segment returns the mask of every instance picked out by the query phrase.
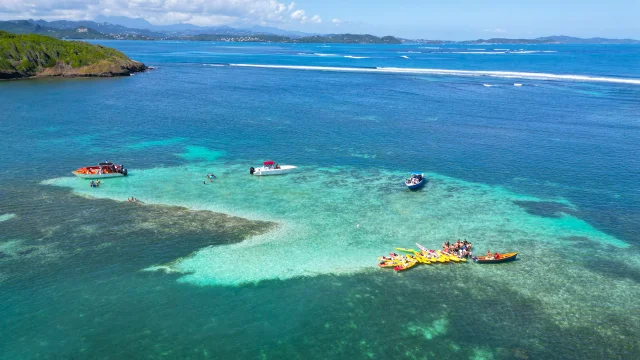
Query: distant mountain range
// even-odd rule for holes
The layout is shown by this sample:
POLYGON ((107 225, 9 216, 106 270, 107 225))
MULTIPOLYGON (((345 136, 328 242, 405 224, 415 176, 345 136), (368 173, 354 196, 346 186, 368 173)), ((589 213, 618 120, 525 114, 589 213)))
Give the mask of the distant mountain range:
POLYGON ((213 27, 202 27, 190 24, 154 25, 141 18, 131 18, 119 16, 100 16, 94 21, 73 21, 59 20, 55 21, 35 20, 22 20, 0 21, 0 30, 21 34, 34 33, 65 39, 127 39, 150 40, 199 40, 241 42, 323 43, 358 43, 381 44, 417 43, 430 44, 640 44, 640 41, 631 39, 581 38, 565 36, 557 36, 541 37, 533 39, 516 39, 498 38, 458 41, 414 39, 402 39, 391 36, 378 37, 366 34, 316 34, 285 30, 273 27, 254 26, 250 28, 235 28, 227 26, 213 27))
POLYGON ((341 34, 321 35, 290 31, 269 27, 255 26, 249 29, 239 29, 226 26, 218 27, 200 27, 188 24, 182 24, 162 26, 155 26, 142 19, 134 19, 119 17, 109 17, 122 23, 134 26, 139 26, 143 28, 131 28, 123 25, 106 22, 57 20, 48 22, 44 20, 22 20, 0 21, 0 30, 21 34, 31 33, 66 39, 131 39, 154 40, 199 40, 241 42, 272 42, 295 43, 374 43, 401 44, 400 40, 391 36, 379 37, 371 35, 349 34, 341 34))

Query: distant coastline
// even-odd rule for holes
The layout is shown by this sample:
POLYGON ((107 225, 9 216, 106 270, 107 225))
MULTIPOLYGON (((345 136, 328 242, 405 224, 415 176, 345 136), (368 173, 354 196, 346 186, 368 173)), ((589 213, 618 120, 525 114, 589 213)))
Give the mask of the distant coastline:
POLYGON ((640 40, 631 39, 585 38, 566 36, 552 36, 529 39, 519 39, 497 38, 457 41, 430 39, 409 39, 392 36, 384 36, 380 37, 367 34, 311 34, 266 27, 256 27, 249 29, 238 29, 226 26, 218 27, 199 27, 186 24, 171 26, 153 26, 149 24, 151 28, 139 29, 105 22, 79 21, 9 20, 11 21, 0 21, 0 30, 20 34, 39 34, 61 39, 88 40, 171 40, 196 41, 241 42, 282 43, 334 43, 357 44, 425 44, 441 45, 448 44, 472 45, 491 44, 640 44, 640 40))

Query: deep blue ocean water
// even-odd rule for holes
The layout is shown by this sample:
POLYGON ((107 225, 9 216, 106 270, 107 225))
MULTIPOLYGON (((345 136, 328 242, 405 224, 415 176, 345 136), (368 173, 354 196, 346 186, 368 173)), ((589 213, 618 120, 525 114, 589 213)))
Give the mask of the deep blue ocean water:
POLYGON ((109 79, 46 79, 0 82, 0 129, 4 139, 0 152, 0 286, 0 358, 379 358, 633 358, 639 357, 640 235, 640 45, 489 45, 455 46, 401 45, 314 45, 109 41, 98 43, 114 47, 156 69, 130 77, 109 79), (419 242, 433 248, 460 237, 472 240, 478 251, 519 251, 520 262, 490 267, 471 264, 424 266, 399 274, 376 268, 376 256, 419 242), (126 179, 105 180, 100 189, 90 189, 86 181, 70 178, 70 170, 106 159, 126 164, 132 174, 126 179), (270 158, 301 167, 297 174, 280 178, 258 179, 248 176, 248 168, 270 158), (401 181, 414 170, 425 171, 432 181, 421 192, 408 193, 401 181), (215 183, 201 184, 211 170, 219 175, 215 183), (125 201, 134 195, 149 205, 138 206, 125 201))

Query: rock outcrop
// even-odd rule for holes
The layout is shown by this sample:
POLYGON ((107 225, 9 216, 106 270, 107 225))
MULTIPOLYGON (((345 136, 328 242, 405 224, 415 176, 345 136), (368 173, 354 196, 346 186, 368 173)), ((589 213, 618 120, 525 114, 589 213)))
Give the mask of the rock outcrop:
POLYGON ((77 41, 64 41, 45 36, 35 35, 17 35, 0 31, 0 79, 16 79, 34 77, 103 77, 126 76, 138 72, 144 71, 148 68, 142 63, 130 59, 125 55, 117 50, 98 45, 94 45, 77 41))

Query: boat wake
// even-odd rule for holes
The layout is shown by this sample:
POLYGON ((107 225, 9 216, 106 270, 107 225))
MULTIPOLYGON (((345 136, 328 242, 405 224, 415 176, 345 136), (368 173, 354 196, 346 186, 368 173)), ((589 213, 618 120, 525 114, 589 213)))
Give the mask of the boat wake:
POLYGON ((587 75, 561 74, 506 71, 459 70, 423 68, 374 67, 343 67, 321 66, 278 65, 254 64, 230 64, 230 66, 239 67, 248 67, 278 69, 321 71, 349 72, 387 73, 406 74, 442 75, 459 76, 481 76, 514 79, 548 80, 563 81, 589 82, 610 83, 640 85, 640 79, 593 76, 587 75))

